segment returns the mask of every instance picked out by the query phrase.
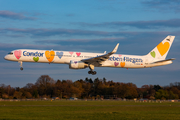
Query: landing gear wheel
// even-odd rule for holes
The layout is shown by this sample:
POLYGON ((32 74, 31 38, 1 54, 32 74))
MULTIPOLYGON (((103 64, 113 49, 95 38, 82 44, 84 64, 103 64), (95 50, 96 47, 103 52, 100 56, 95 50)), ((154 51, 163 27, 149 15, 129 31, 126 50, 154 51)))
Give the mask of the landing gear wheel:
POLYGON ((20 69, 22 72, 23 68, 23 67, 21 67, 20 69))
POLYGON ((88 71, 88 74, 92 74, 92 71, 88 71))
POLYGON ((95 75, 96 73, 96 71, 94 71, 93 70, 92 75, 95 75))
POLYGON ((98 72, 94 71, 88 71, 88 74, 90 74, 94 75, 98 72))

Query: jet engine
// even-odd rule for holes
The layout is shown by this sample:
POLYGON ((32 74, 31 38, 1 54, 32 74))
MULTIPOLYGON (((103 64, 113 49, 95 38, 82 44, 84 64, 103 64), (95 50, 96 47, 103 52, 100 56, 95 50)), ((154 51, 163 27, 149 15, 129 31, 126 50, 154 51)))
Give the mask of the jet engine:
POLYGON ((69 66, 70 69, 83 69, 87 67, 88 67, 88 65, 81 61, 73 60, 71 60, 69 66))

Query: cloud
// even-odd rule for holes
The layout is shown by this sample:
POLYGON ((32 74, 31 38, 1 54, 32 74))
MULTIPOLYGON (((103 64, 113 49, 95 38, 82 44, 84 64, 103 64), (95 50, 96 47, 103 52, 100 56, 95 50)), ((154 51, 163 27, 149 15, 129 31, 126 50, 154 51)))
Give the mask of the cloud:
POLYGON ((7 19, 20 20, 35 20, 38 18, 32 17, 28 17, 20 13, 17 13, 9 11, 0 11, 0 17, 7 18, 7 19))
MULTIPOLYGON (((61 50, 86 51, 91 51, 96 52, 101 51, 101 52, 105 50, 109 51, 118 43, 120 43, 119 51, 124 54, 142 54, 140 55, 146 54, 155 46, 168 35, 173 35, 173 33, 171 32, 120 32, 112 37, 105 36, 101 37, 90 37, 86 36, 85 38, 79 38, 74 37, 74 39, 70 38, 63 39, 51 38, 43 40, 33 40, 31 44, 24 44, 24 42, 20 42, 16 41, 16 44, 12 43, 0 43, 0 50, 7 50, 7 52, 8 52, 14 49, 48 49, 61 50), (141 47, 138 46, 141 45, 141 47), (123 37, 118 37, 121 36, 123 37)), ((176 42, 177 46, 179 43, 177 40, 176 42)), ((180 36, 180 31, 179 34, 180 36)))
POLYGON ((37 29, 33 28, 24 29, 12 28, 7 28, 3 29, 0 29, 0 33, 7 32, 21 33, 28 34, 34 36, 53 36, 57 35, 59 36, 74 35, 82 35, 80 36, 85 35, 111 35, 107 32, 101 31, 92 31, 86 30, 70 29, 49 29, 41 28, 37 29))
POLYGON ((146 0, 141 3, 143 3, 148 4, 153 6, 156 5, 165 5, 176 4, 180 4, 180 0, 146 0))
MULTIPOLYGON (((55 50, 72 51, 82 51, 80 52, 84 51, 93 52, 99 52, 97 51, 103 52, 104 50, 108 50, 109 48, 105 48, 106 44, 103 45, 99 43, 95 44, 89 44, 90 42, 87 44, 80 44, 78 41, 77 44, 70 44, 72 43, 66 44, 53 44, 53 41, 52 43, 46 44, 37 44, 39 43, 31 44, 22 44, 6 43, 0 43, 0 57, 2 58, 8 53, 13 50, 20 49, 30 49, 47 50, 55 50), (101 49, 104 48, 103 50, 101 49)), ((111 45, 107 45, 110 47, 110 50, 113 49, 109 46, 111 45)), ((115 45, 114 43, 112 47, 116 46, 115 45)))
POLYGON ((30 44, 19 44, 15 43, 17 44, 13 43, 0 43, 0 51, 10 51, 16 49, 51 49, 58 46, 55 45, 44 45, 30 44))
POLYGON ((72 17, 76 15, 72 13, 71 13, 70 14, 66 14, 67 17, 72 17))
POLYGON ((144 21, 139 21, 123 22, 119 21, 115 22, 110 22, 98 23, 94 24, 90 23, 76 23, 78 24, 85 27, 109 27, 113 28, 126 27, 132 27, 140 29, 156 29, 162 27, 178 28, 180 27, 180 19, 172 19, 168 20, 160 20, 144 21))
POLYGON ((22 44, 28 42, 16 41, 16 44, 9 44, 5 40, 5 42, 0 44, 0 49, 6 49, 10 50, 15 49, 23 49, 21 48, 29 49, 27 48, 34 49, 47 49, 64 50, 68 50, 71 48, 70 50, 79 51, 101 51, 102 48, 107 48, 103 50, 111 51, 112 48, 118 43, 120 43, 120 49, 122 49, 124 54, 146 54, 146 52, 148 52, 156 45, 168 35, 173 35, 177 36, 177 40, 179 35, 180 37, 180 31, 173 32, 163 31, 156 31, 152 32, 142 31, 144 32, 136 31, 122 31, 116 32, 94 31, 83 30, 67 29, 46 29, 42 28, 36 29, 23 29, 12 28, 8 28, 4 29, 0 29, 0 35, 3 36, 3 34, 9 34, 9 33, 18 35, 22 35, 27 36, 23 39, 29 39, 28 36, 33 36, 31 44, 22 44), (137 48, 132 49, 137 46, 138 47, 139 45, 140 43, 141 45, 141 49, 137 48), (37 36, 37 39, 33 38, 37 36), (144 51, 141 50, 144 49, 144 51), (51 37, 54 36, 56 37, 51 37), (60 35, 60 40, 59 38, 60 35), (159 42, 156 41, 158 40, 159 42), (151 44, 154 43, 156 44, 151 44))
POLYGON ((173 11, 179 12, 180 10, 180 0, 145 0, 141 3, 151 8, 158 9, 156 10, 164 11, 168 12, 172 10, 173 11))
MULTIPOLYGON (((118 37, 122 37, 139 35, 143 34, 147 35, 151 34, 156 35, 164 35, 171 34, 171 32, 165 31, 152 32, 148 32, 142 31, 144 32, 138 31, 119 31, 115 32, 99 31, 84 30, 76 29, 53 29, 37 28, 39 29, 31 28, 26 29, 10 28, 2 28, 0 31, 1 36, 6 35, 12 36, 14 33, 17 37, 19 33, 21 36, 22 34, 27 36, 28 35, 34 37, 49 37, 54 36, 69 37, 76 36, 76 37, 80 36, 80 37, 84 36, 88 37, 96 37, 94 36, 107 37, 114 38, 115 36, 118 37)), ((177 32, 178 36, 180 33, 177 32)))
POLYGON ((106 38, 92 39, 68 39, 54 40, 40 40, 34 41, 35 43, 46 44, 53 44, 51 43, 56 44, 66 43, 66 44, 70 43, 74 43, 78 42, 78 44, 81 43, 96 42, 100 41, 103 42, 107 42, 105 43, 110 42, 121 41, 125 38, 115 38, 111 37, 113 38, 106 38))

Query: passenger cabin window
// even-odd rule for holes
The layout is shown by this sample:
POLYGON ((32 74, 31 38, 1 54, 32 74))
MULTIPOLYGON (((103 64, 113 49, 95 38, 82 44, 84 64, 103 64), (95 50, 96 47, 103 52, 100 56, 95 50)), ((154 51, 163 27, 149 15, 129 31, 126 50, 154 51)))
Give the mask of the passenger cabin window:
POLYGON ((7 54, 13 55, 13 53, 11 52, 7 54))

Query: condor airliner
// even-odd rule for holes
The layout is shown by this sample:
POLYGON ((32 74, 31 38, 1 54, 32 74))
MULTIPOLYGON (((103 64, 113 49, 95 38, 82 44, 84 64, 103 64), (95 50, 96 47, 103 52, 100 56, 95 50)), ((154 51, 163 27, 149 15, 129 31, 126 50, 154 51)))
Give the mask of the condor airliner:
POLYGON ((176 36, 168 36, 161 42, 152 50, 146 55, 140 56, 135 55, 131 55, 115 54, 118 48, 119 44, 119 42, 112 51, 108 53, 104 52, 105 53, 94 53, 80 52, 68 51, 40 50, 22 49, 14 50, 7 54, 4 58, 6 60, 12 61, 16 61, 20 63, 20 70, 23 70, 22 62, 30 62, 47 63, 51 63, 68 64, 70 69, 83 69, 89 67, 90 71, 88 71, 88 74, 96 75, 96 71, 94 71, 94 67, 107 67, 128 68, 147 68, 151 67, 160 66, 171 64, 173 59, 175 58, 167 59, 166 58, 166 57, 172 44, 175 37, 176 36))

